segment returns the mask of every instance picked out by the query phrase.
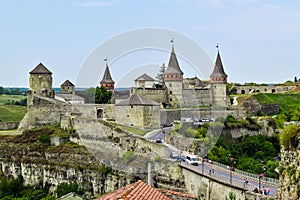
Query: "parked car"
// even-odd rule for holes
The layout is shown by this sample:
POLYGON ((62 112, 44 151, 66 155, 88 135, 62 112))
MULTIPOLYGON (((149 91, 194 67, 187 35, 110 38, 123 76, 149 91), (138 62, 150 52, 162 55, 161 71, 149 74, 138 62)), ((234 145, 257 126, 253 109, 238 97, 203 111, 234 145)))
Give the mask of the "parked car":
POLYGON ((175 152, 171 152, 170 157, 170 158, 174 159, 178 159, 179 157, 179 155, 175 152))

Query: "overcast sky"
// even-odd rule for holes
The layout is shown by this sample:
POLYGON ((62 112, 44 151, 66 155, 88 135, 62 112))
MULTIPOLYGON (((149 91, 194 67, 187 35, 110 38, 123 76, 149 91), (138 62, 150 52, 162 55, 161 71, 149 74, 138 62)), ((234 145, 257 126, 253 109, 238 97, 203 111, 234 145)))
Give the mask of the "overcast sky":
POLYGON ((101 79, 105 64, 103 60, 107 55, 112 75, 118 87, 129 86, 133 83, 133 79, 145 72, 155 77, 161 63, 168 63, 171 37, 174 37, 175 50, 178 54, 180 64, 182 69, 185 73, 185 77, 198 76, 202 79, 208 79, 217 53, 216 43, 219 43, 223 63, 229 81, 242 83, 249 82, 269 83, 284 82, 288 80, 294 80, 294 76, 300 77, 298 55, 298 50, 300 43, 300 1, 254 0, 115 0, 96 0, 92 1, 84 0, 0 0, 0 67, 0 86, 7 86, 28 87, 29 72, 41 62, 53 73, 54 88, 58 86, 68 79, 80 86, 89 87, 95 87, 101 79), (158 36, 163 29, 162 37, 158 36))

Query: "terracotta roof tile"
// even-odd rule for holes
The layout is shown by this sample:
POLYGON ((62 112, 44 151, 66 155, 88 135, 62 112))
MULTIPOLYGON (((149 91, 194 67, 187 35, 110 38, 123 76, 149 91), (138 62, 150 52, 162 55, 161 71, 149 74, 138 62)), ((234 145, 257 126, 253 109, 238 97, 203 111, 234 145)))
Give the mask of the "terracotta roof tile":
POLYGON ((109 194, 100 197, 95 200, 170 200, 172 199, 162 193, 158 190, 154 188, 153 188, 142 181, 140 179, 139 181, 119 189, 109 194))

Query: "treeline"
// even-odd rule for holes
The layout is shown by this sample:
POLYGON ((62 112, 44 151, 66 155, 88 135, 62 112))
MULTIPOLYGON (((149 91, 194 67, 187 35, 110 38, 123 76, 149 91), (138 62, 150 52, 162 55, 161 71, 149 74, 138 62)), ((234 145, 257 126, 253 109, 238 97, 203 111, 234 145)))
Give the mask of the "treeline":
MULTIPOLYGON (((22 176, 18 176, 16 179, 12 178, 10 179, 5 177, 1 177, 0 182, 0 200, 55 200, 56 198, 52 195, 49 194, 50 184, 46 184, 45 186, 39 186, 35 187, 28 185, 24 185, 24 180, 22 176)), ((71 192, 81 195, 82 195, 86 192, 81 188, 80 188, 76 182, 72 183, 62 183, 58 185, 56 190, 55 192, 58 198, 59 197, 60 197, 71 192)))
POLYGON ((22 95, 26 96, 26 91, 23 90, 19 88, 5 88, 1 86, 0 87, 0 95, 4 94, 11 95, 22 95))

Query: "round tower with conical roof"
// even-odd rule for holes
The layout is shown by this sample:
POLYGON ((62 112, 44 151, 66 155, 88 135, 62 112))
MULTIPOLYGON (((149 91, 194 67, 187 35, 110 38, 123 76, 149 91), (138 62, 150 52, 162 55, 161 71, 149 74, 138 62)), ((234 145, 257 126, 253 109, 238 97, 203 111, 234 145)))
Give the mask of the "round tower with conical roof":
POLYGON ((168 103, 173 107, 181 107, 182 103, 182 99, 183 79, 183 74, 184 74, 180 68, 176 55, 174 48, 174 45, 172 40, 172 47, 171 54, 169 60, 169 62, 166 70, 165 71, 164 76, 165 88, 167 89, 168 95, 168 103))
POLYGON ((212 105, 214 106, 218 106, 223 107, 227 105, 227 94, 226 90, 227 78, 228 77, 224 70, 220 54, 218 49, 218 51, 217 56, 212 74, 210 75, 211 91, 212 105))

